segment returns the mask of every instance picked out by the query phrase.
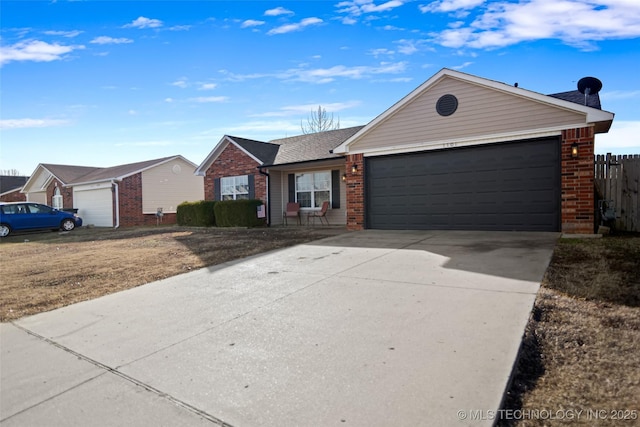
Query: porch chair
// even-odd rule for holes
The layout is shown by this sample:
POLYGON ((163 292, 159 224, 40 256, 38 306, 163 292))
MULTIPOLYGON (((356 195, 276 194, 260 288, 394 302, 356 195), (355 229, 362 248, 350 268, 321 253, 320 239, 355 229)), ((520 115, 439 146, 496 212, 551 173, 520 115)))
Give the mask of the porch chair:
POLYGON ((309 214, 308 218, 313 218, 313 222, 315 225, 315 218, 320 218, 320 221, 322 225, 323 223, 323 218, 326 223, 327 226, 329 226, 329 223, 327 218, 326 217, 327 212, 329 207, 329 201, 324 201, 320 210, 318 211, 313 211, 313 212, 309 214))
POLYGON ((300 214, 300 208, 299 203, 294 202, 290 202, 288 203, 287 204, 286 209, 283 213, 283 214, 285 225, 288 225, 287 219, 295 217, 297 220, 298 225, 302 225, 300 214))

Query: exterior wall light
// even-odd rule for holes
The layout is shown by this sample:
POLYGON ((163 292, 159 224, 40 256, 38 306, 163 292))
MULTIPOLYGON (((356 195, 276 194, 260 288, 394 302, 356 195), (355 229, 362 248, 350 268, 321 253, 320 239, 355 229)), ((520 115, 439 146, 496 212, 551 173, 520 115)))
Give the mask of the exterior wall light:
POLYGON ((574 142, 571 146, 571 157, 574 158, 578 158, 578 144, 574 142))
POLYGON ((344 174, 342 176, 342 180, 344 183, 347 179, 347 176, 348 175, 344 174))
POLYGON ((358 169, 357 164, 353 164, 351 170, 352 174, 353 174, 357 173, 358 169))

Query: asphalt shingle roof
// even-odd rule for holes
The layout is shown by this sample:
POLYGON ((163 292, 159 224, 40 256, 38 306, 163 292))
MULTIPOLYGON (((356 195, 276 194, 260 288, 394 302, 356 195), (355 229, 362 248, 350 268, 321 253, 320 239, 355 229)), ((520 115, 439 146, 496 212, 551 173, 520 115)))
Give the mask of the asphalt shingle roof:
POLYGON ((25 176, 6 176, 2 175, 4 176, 0 176, 0 193, 3 193, 22 188, 29 178, 25 176))
POLYGON ((274 161, 280 145, 269 143, 232 136, 227 136, 248 152, 257 158, 264 164, 270 164, 274 161))
POLYGON ((171 156, 163 158, 105 168, 64 165, 46 164, 41 164, 66 185, 81 183, 101 181, 112 179, 125 176, 147 168, 177 156, 171 156))
POLYGON ((293 163, 342 157, 343 156, 330 152, 365 126, 354 127, 322 132, 296 136, 269 141, 270 144, 276 144, 280 147, 272 164, 268 163, 264 165, 279 165, 293 163))
POLYGON ((600 99, 598 94, 590 95, 586 95, 586 104, 585 101, 585 95, 577 90, 565 92, 547 95, 549 96, 582 105, 585 105, 592 108, 601 109, 600 99))

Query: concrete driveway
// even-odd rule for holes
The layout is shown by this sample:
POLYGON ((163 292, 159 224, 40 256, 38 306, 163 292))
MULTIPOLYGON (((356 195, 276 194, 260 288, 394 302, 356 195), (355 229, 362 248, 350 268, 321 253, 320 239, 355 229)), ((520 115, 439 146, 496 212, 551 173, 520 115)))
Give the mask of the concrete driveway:
POLYGON ((342 235, 190 273, 0 326, 0 421, 3 426, 231 425, 236 426, 492 426, 491 411, 498 410, 538 288, 551 256, 558 233, 459 232, 455 231, 391 232, 369 230, 342 235))

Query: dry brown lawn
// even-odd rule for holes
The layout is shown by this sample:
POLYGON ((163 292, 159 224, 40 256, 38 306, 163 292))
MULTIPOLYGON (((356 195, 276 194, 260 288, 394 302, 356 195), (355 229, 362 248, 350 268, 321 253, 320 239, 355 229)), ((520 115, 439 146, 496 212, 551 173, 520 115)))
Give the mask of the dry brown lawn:
POLYGON ((80 229, 67 233, 23 233, 4 238, 0 242, 0 321, 4 322, 123 290, 199 268, 223 263, 228 261, 333 235, 345 231, 337 228, 305 228, 301 227, 240 229, 167 227, 122 228, 118 229, 80 229))
POLYGON ((527 328, 522 353, 511 388, 506 399, 506 409, 525 411, 517 414, 524 419, 502 421, 501 426, 545 426, 566 425, 597 426, 640 426, 640 237, 617 236, 599 239, 577 240, 561 240, 557 246, 527 328), (558 419, 567 415, 571 411, 573 419, 558 419), (537 416, 536 411, 550 411, 537 416))

